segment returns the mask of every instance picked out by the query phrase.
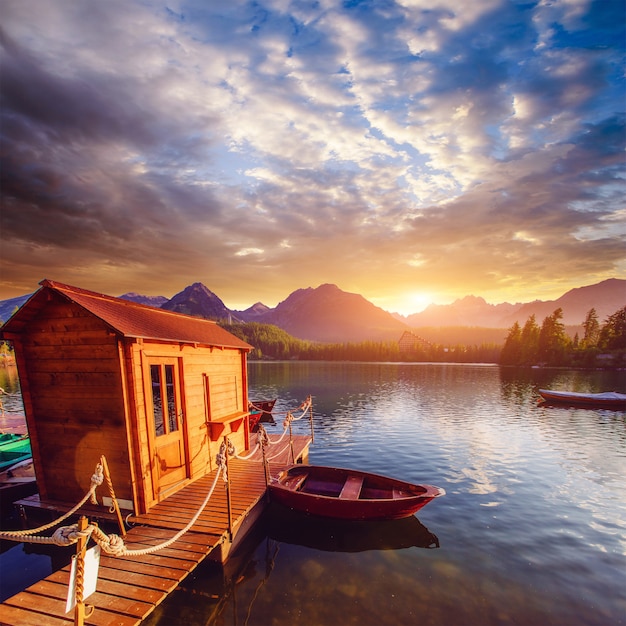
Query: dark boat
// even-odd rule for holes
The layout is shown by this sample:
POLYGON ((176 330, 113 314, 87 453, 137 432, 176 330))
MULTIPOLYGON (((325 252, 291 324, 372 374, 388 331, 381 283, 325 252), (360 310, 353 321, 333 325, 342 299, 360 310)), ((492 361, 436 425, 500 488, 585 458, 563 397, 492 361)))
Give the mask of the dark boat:
POLYGON ((257 431, 259 422, 271 423, 275 423, 272 414, 273 409, 277 399, 270 400, 250 401, 248 403, 248 410, 250 414, 250 431, 257 431))
POLYGON ((7 470, 18 463, 31 458, 32 454, 28 435, 23 435, 11 433, 2 433, 0 436, 0 472, 7 470))
POLYGON ((412 515, 433 499, 446 493, 443 489, 428 485, 418 485, 376 474, 350 469, 303 465, 299 464, 286 469, 270 481, 269 488, 270 496, 273 501, 298 511, 323 517, 348 520, 384 520, 405 518, 412 515))
POLYGON ((604 408, 622 410, 626 410, 626 394, 614 392, 592 393, 587 393, 569 392, 539 389, 539 393, 543 401, 548 404, 564 404, 570 406, 579 406, 591 408, 604 408))

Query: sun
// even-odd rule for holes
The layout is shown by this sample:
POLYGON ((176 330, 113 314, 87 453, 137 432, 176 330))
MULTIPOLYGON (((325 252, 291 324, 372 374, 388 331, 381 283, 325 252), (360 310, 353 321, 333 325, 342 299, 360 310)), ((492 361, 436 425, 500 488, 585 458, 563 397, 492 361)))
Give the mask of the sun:
POLYGON ((406 316, 423 311, 428 305, 432 304, 434 300, 431 294, 424 292, 412 292, 414 293, 405 294, 400 297, 396 298, 394 304, 387 302, 387 310, 392 310, 404 316, 406 316))
POLYGON ((420 312, 433 302, 433 298, 431 294, 424 292, 416 292, 409 295, 404 306, 404 308, 408 310, 412 313, 420 312))

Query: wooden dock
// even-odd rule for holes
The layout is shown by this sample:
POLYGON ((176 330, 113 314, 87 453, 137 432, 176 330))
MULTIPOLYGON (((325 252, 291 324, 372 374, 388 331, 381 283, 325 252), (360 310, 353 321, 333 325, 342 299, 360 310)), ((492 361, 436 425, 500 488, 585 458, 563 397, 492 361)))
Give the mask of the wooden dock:
MULTIPOLYGON (((264 471, 260 460, 241 460, 232 457, 228 462, 231 490, 232 537, 229 531, 228 506, 225 483, 220 479, 207 506, 191 529, 171 546, 141 557, 117 557, 101 554, 96 592, 84 601, 96 608, 84 623, 100 626, 127 626, 139 624, 207 557, 223 562, 239 544, 261 514, 266 503, 266 487, 264 471)), ((215 478, 215 471, 187 486, 154 507, 146 515, 132 516, 128 520, 133 526, 127 533, 125 543, 128 549, 137 550, 162 543, 186 526, 202 504, 215 478)), ((65 609, 70 570, 67 566, 0 604, 0 625, 47 626, 66 625, 74 621, 73 611, 66 614, 65 609)), ((291 453, 287 441, 283 453, 269 463, 272 476, 291 463, 291 453)), ((311 439, 302 435, 292 437, 295 459, 306 458, 311 439)))

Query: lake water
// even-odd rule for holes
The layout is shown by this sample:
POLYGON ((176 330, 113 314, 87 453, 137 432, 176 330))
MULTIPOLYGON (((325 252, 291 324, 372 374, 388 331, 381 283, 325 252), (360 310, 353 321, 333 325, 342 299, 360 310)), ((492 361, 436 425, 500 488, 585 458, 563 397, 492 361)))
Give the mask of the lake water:
MULTIPOLYGON (((626 624, 626 412, 537 406, 538 387, 584 391, 626 391, 626 373, 616 372, 524 369, 505 369, 490 365, 266 362, 249 364, 250 398, 277 398, 277 416, 313 395, 315 441, 310 450, 310 463, 351 467, 444 487, 447 493, 418 512, 418 517, 391 523, 344 525, 285 515, 274 509, 249 542, 242 556, 233 560, 230 577, 225 581, 209 563, 198 568, 146 623, 153 625, 195 624, 242 625, 505 625, 596 625, 626 624)), ((307 421, 295 422, 295 432, 308 432, 307 421)), ((268 431, 281 432, 280 422, 268 431)))

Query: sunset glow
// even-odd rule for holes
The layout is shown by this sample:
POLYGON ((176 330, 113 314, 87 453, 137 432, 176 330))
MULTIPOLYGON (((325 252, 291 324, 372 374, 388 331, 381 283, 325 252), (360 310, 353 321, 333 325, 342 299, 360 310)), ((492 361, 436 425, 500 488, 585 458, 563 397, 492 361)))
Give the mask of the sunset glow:
POLYGON ((0 299, 31 293, 44 277, 116 296, 129 291, 170 297, 191 283, 202 282, 232 309, 243 309, 259 301, 273 307, 295 290, 331 282, 392 312, 415 313, 431 303, 445 304, 471 294, 493 303, 556 298, 572 288, 626 276, 625 81, 626 10, 623 0, 562 2, 495 0, 391 0, 385 3, 329 0, 307 3, 278 0, 220 3, 201 0, 76 2, 72 0, 3 2, 2 40, 0 299))

